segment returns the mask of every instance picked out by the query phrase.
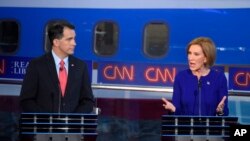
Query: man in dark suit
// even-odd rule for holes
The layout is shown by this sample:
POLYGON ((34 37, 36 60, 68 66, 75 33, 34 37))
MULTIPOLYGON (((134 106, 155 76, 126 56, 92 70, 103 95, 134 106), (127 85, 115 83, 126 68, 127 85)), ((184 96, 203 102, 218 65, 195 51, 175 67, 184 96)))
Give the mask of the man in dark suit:
POLYGON ((92 112, 94 105, 94 98, 91 87, 91 83, 88 75, 88 71, 86 63, 75 57, 73 55, 76 44, 75 39, 76 34, 75 31, 75 27, 71 24, 65 21, 57 21, 49 26, 48 31, 48 36, 51 43, 52 47, 51 51, 47 53, 40 57, 30 61, 22 86, 20 97, 20 104, 22 108, 23 112, 44 112, 53 113, 57 112, 62 113, 88 113, 92 112), (61 89, 63 82, 60 81, 59 76, 62 69, 60 65, 60 61, 64 61, 64 65, 66 74, 66 78, 65 82, 66 88, 61 89))

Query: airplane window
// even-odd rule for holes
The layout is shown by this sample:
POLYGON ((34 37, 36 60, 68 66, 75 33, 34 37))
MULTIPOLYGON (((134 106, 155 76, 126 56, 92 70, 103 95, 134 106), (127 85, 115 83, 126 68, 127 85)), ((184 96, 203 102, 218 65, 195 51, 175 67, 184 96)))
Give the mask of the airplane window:
POLYGON ((97 55, 104 56, 111 56, 115 54, 117 50, 118 40, 118 28, 116 24, 112 22, 102 22, 98 24, 97 24, 95 28, 94 43, 94 51, 97 55))
POLYGON ((18 34, 19 28, 17 22, 13 21, 5 20, 0 21, 0 54, 12 53, 16 51, 18 47, 18 42, 19 38, 18 34))
POLYGON ((169 38, 168 31, 168 27, 163 23, 150 23, 145 27, 144 36, 144 45, 143 49, 145 54, 148 56, 156 58, 156 57, 160 57, 164 56, 167 52, 169 47, 168 46, 168 36, 169 38))
POLYGON ((51 51, 52 47, 48 36, 48 28, 52 23, 53 25, 53 21, 51 21, 47 24, 45 32, 45 49, 44 47, 45 51, 46 52, 47 52, 51 51))

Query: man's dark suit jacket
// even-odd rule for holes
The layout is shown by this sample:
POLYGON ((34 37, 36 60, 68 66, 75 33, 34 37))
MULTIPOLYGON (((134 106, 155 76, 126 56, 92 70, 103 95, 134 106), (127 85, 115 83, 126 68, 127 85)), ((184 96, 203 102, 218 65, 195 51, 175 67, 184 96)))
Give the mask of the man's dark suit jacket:
POLYGON ((23 112, 44 112, 55 113, 59 112, 64 113, 87 113, 92 112, 94 104, 94 98, 91 87, 91 84, 86 63, 77 58, 73 56, 69 56, 69 60, 68 77, 65 95, 62 99, 61 95, 58 77, 54 60, 51 52, 31 61, 28 66, 25 77, 23 81, 20 97, 20 104, 22 108, 23 112))

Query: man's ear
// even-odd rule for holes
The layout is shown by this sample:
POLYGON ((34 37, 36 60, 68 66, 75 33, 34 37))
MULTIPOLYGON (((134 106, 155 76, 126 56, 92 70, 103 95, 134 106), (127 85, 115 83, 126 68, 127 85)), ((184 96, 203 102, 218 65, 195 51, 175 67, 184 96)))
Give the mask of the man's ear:
POLYGON ((55 46, 59 46, 59 40, 58 39, 54 39, 53 42, 54 47, 55 46))

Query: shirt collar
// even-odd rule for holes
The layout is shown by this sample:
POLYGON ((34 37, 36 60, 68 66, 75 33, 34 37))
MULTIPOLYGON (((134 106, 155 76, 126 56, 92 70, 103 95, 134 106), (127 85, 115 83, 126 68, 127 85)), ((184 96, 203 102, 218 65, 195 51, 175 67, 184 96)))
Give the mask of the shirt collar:
MULTIPOLYGON (((56 65, 60 65, 60 63, 61 59, 57 56, 53 50, 52 51, 52 55, 54 59, 56 65)), ((65 64, 65 66, 68 66, 68 57, 64 58, 63 60, 65 64)))

